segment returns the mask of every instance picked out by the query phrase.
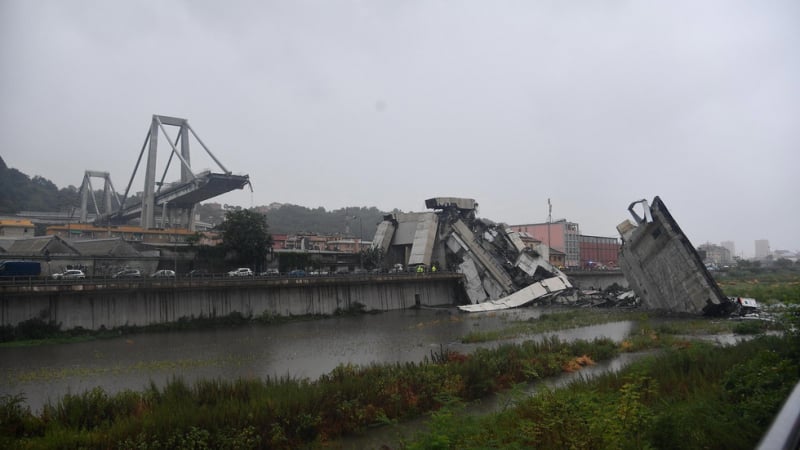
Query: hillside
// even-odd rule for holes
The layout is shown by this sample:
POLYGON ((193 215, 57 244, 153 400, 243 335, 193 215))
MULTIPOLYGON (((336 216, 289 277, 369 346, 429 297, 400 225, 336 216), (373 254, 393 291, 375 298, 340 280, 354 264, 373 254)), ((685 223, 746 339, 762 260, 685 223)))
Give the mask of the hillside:
POLYGON ((50 211, 55 212, 63 210, 68 210, 73 207, 78 208, 80 204, 79 190, 74 186, 60 189, 49 180, 37 175, 31 177, 14 168, 9 168, 0 156, 0 214, 12 214, 22 211, 50 211))
MULTIPOLYGON (((258 206, 254 209, 266 215, 269 227, 271 233, 282 234, 301 233, 339 234, 372 239, 378 224, 385 213, 374 207, 349 207, 328 211, 324 207, 311 208, 290 204, 273 203, 265 206, 258 206)), ((76 210, 80 207, 79 189, 74 186, 59 189, 52 181, 37 175, 31 177, 16 169, 7 167, 4 161, 0 157, 0 214, 13 214, 23 211, 41 211, 52 212, 76 210)), ((209 202, 199 206, 197 211, 201 221, 216 225, 224 221, 225 211, 236 206, 209 202)), ((101 199, 102 190, 95 194, 101 199)), ((90 197, 90 210, 93 208, 90 197)))

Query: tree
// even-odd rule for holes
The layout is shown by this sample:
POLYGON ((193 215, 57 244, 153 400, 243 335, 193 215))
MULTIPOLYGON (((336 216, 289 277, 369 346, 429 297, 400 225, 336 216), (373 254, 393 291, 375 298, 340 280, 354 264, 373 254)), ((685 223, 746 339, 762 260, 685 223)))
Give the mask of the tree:
POLYGON ((185 242, 191 246, 189 247, 192 247, 198 244, 203 237, 204 237, 202 233, 198 232, 193 233, 195 234, 190 235, 185 238, 185 242))
POLYGON ((245 265, 253 265, 254 270, 259 271, 263 265, 272 244, 272 239, 269 233, 265 215, 246 209, 234 209, 226 212, 225 221, 217 227, 222 235, 222 247, 235 253, 237 261, 245 265))
POLYGON ((384 258, 384 253, 382 248, 373 248, 369 247, 362 250, 360 257, 363 268, 370 270, 382 267, 384 258))

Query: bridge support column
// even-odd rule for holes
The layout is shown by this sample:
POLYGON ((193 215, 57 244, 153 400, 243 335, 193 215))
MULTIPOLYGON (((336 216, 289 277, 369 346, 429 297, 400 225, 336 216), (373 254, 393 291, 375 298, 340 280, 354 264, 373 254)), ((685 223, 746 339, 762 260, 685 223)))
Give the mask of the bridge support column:
POLYGON ((159 128, 157 117, 153 116, 150 133, 149 143, 149 147, 146 165, 144 193, 142 201, 141 222, 141 227, 145 229, 155 228, 154 212, 155 202, 154 198, 157 154, 157 148, 159 128))

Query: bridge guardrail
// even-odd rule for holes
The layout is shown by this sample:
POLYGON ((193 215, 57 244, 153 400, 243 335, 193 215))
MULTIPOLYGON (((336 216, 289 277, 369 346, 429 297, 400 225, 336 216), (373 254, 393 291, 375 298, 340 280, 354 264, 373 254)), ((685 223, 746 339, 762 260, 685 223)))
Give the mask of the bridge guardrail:
POLYGON ((114 278, 110 276, 88 277, 84 279, 55 279, 48 277, 10 277, 0 278, 0 289, 5 287, 30 288, 45 286, 103 285, 111 287, 117 285, 136 285, 144 287, 151 286, 184 285, 196 285, 220 283, 238 283, 258 281, 313 280, 370 280, 375 279, 424 277, 429 278, 450 278, 459 273, 447 271, 439 271, 435 273, 426 272, 422 273, 411 272, 389 273, 348 273, 326 274, 309 274, 302 276, 291 276, 287 274, 273 275, 259 275, 242 277, 232 276, 225 274, 213 274, 198 277, 182 276, 163 278, 146 277, 123 278, 114 278))

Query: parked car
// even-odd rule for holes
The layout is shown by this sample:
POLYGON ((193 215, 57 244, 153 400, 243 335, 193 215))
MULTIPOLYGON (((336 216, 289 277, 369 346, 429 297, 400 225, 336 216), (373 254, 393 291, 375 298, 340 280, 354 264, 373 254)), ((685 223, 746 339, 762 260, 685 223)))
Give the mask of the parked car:
POLYGON ((252 276, 254 275, 253 271, 249 268, 238 268, 238 269, 228 272, 228 276, 235 277, 243 277, 252 276))
POLYGON ((272 269, 268 269, 260 274, 262 276, 277 276, 281 274, 277 268, 270 268, 272 269))
POLYGON ((175 278, 176 274, 173 270, 159 270, 150 275, 150 277, 155 278, 175 278))
POLYGON ((292 277, 301 277, 306 276, 306 272, 304 270, 296 269, 298 270, 293 270, 288 273, 289 276, 292 277))
POLYGON ((188 272, 187 276, 190 277, 206 277, 210 275, 206 270, 202 269, 195 269, 188 272))
POLYGON ((111 277, 120 279, 125 278, 141 278, 142 276, 140 271, 136 269, 125 269, 123 270, 118 272, 111 277))
POLYGON ((73 269, 64 271, 63 273, 57 273, 50 275, 54 279, 86 279, 84 272, 81 270, 73 269))

